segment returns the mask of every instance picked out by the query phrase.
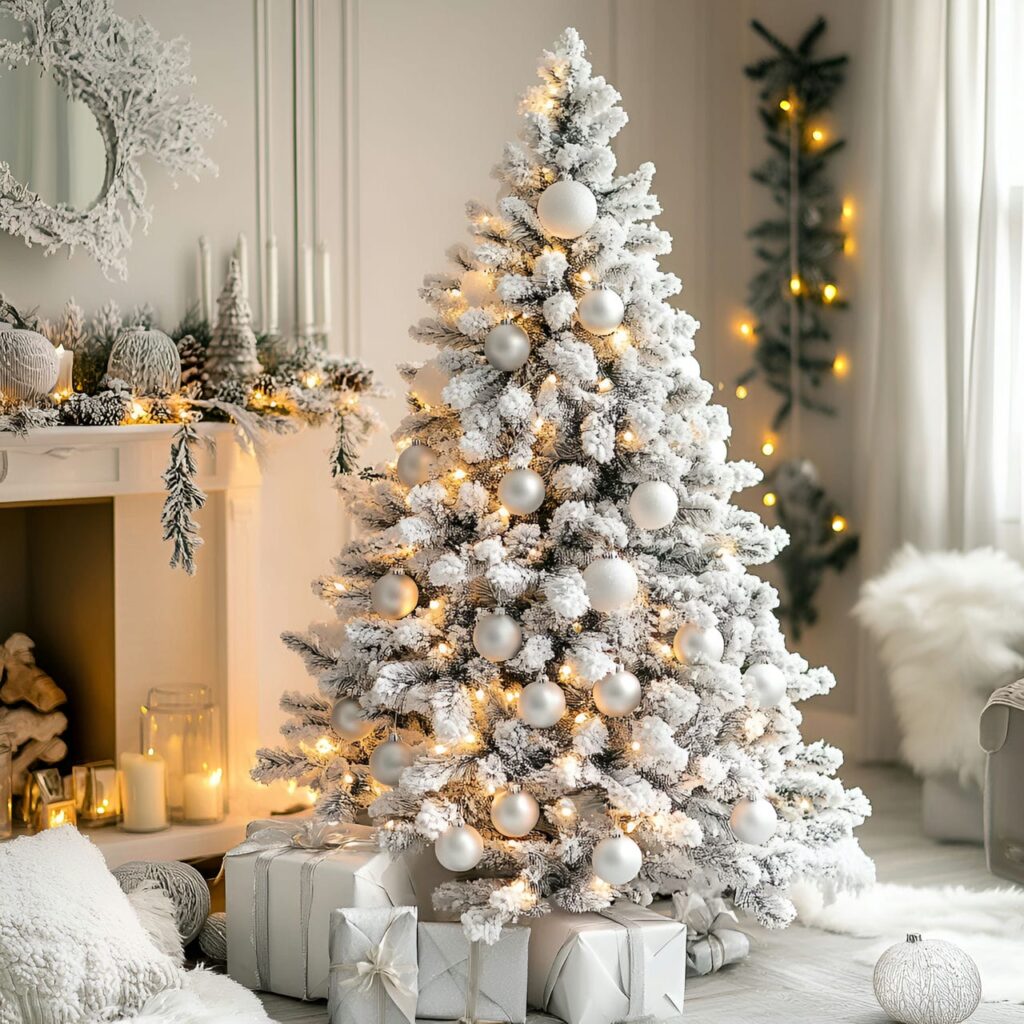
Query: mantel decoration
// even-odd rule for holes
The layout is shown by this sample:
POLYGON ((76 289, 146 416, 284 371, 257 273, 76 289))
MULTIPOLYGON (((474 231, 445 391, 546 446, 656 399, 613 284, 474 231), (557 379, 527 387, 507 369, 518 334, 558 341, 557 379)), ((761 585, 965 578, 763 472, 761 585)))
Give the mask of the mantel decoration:
POLYGON ((216 172, 216 166, 203 150, 203 141, 211 136, 218 118, 211 108, 181 93, 193 85, 188 44, 182 37, 165 42, 144 19, 127 20, 114 12, 111 0, 0 0, 0 12, 22 24, 21 40, 0 39, 0 64, 10 67, 37 65, 72 99, 83 100, 95 117, 106 151, 106 168, 99 196, 87 209, 78 210, 65 203, 51 205, 15 177, 7 163, 0 160, 0 227, 34 245, 43 246, 48 256, 66 247, 71 254, 79 246, 96 259, 107 276, 128 276, 124 254, 136 224, 146 228, 152 219, 141 162, 144 156, 162 165, 173 175, 184 174, 196 179, 201 172, 216 172))
POLYGON ((847 520, 822 488, 813 464, 800 457, 802 410, 834 416, 835 410, 823 393, 826 378, 844 378, 849 371, 849 357, 835 351, 828 322, 832 312, 847 306, 832 269, 836 257, 854 247, 849 230, 854 211, 852 200, 839 200, 825 174, 829 161, 845 144, 843 139, 830 139, 824 116, 845 77, 846 55, 818 58, 813 52, 827 25, 819 17, 795 46, 787 45, 756 20, 751 25, 775 52, 745 69, 748 77, 759 83, 760 117, 771 153, 752 173, 753 179, 768 188, 778 211, 749 230, 761 267, 749 284, 747 302, 750 318, 738 324, 739 335, 753 344, 754 365, 739 378, 735 391, 737 399, 746 399, 755 380, 761 380, 780 396, 780 404, 760 449, 766 458, 778 454, 783 444, 775 432, 787 423, 792 454, 768 473, 761 503, 774 511, 778 522, 790 535, 790 544, 779 557, 783 596, 779 611, 798 639, 804 626, 816 622, 815 596, 826 570, 842 571, 858 549, 858 539, 849 533, 847 520))

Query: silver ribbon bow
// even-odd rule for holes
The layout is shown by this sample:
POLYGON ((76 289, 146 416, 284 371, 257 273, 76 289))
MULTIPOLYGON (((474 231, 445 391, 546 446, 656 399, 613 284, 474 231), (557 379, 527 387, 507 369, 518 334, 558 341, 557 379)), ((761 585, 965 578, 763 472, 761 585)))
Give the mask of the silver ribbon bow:
POLYGON ((721 897, 705 897, 695 893, 675 892, 672 897, 674 918, 687 926, 687 966, 692 973, 703 975, 716 972, 727 964, 744 959, 749 952, 749 937, 734 926, 738 923, 736 915, 721 897))
POLYGON ((642 930, 633 918, 613 905, 597 912, 626 929, 629 966, 629 985, 627 1017, 621 1023, 638 1022, 644 1019, 645 989, 645 950, 642 930))

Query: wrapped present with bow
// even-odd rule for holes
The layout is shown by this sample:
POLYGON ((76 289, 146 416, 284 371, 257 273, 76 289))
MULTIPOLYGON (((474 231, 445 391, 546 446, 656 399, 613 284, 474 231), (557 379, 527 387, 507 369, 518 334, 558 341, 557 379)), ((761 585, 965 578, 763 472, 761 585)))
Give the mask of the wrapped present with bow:
POLYGON ((415 1024, 418 989, 417 982, 417 912, 415 906, 392 908, 343 908, 332 911, 330 921, 330 978, 328 1012, 330 1024, 415 1024))
POLYGON ((386 908, 414 906, 416 898, 409 862, 380 850, 373 827, 307 820, 295 825, 252 828, 246 840, 225 857, 228 974, 250 989, 270 991, 300 999, 327 998, 330 972, 329 953, 330 915, 334 908, 386 908))
POLYGON ((729 908, 721 897, 705 897, 695 893, 676 892, 672 897, 669 915, 687 926, 687 972, 691 975, 701 976, 716 972, 724 966, 745 959, 749 954, 750 946, 749 937, 735 926, 738 922, 735 912, 729 908))

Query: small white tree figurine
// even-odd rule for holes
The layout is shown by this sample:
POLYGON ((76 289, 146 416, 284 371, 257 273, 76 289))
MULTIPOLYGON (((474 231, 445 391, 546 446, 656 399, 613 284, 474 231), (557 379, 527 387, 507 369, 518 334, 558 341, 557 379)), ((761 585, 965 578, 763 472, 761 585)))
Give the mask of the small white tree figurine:
POLYGON ((218 316, 208 350, 204 368, 211 381, 215 383, 226 378, 253 378, 263 371, 257 356, 257 339, 252 327, 251 310, 243 290, 238 259, 233 256, 230 262, 228 276, 218 300, 218 316))
POLYGON ((493 939, 503 922, 535 912, 545 897, 575 912, 598 909, 621 897, 646 904, 656 892, 726 893, 769 926, 785 925, 795 914, 785 890, 805 875, 831 886, 856 884, 872 874, 851 833, 870 810, 865 798, 833 778, 842 754, 823 743, 804 744, 794 701, 828 691, 834 677, 786 650, 775 614, 777 592, 744 566, 770 561, 787 539, 728 498, 761 478, 754 464, 727 461, 728 419, 692 355, 697 321, 665 301, 681 289, 678 279, 657 266, 671 239, 653 224, 652 164, 618 177, 609 141, 627 121, 614 89, 591 73, 579 35, 570 28, 540 65, 541 84, 525 96, 523 145, 508 145, 497 173, 504 193, 495 210, 469 205, 472 245, 451 252, 456 270, 427 277, 422 295, 436 310, 412 334, 440 351, 423 368, 407 368, 410 412, 396 433, 397 461, 359 485, 352 506, 367 532, 345 548, 320 586, 346 625, 337 646, 322 632, 288 637, 319 681, 318 695, 285 694, 287 747, 259 752, 257 779, 291 778, 318 791, 318 815, 346 820, 367 809, 392 851, 432 843, 443 866, 488 876, 445 884, 435 896, 440 905, 460 911, 471 938, 493 939))

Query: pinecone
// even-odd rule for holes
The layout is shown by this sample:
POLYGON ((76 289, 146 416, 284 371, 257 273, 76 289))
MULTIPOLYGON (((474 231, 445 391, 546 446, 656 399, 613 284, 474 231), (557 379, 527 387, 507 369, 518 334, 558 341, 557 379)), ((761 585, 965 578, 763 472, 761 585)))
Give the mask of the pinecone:
POLYGON ((165 398, 160 397, 151 399, 149 404, 148 413, 149 419, 156 423, 165 423, 176 421, 177 417, 173 409, 165 398))
POLYGON ((114 426, 121 423, 126 413, 128 401, 124 395, 117 391, 104 391, 94 397, 75 392, 61 407, 62 418, 68 423, 90 426, 114 426))
POLYGON ((373 379, 373 371, 357 360, 353 359, 345 359, 333 372, 330 380, 331 386, 337 390, 349 390, 357 392, 366 390, 371 386, 373 379))
POLYGON ((281 389, 281 384, 276 377, 268 373, 261 373, 254 378, 252 382, 252 390, 259 391, 267 395, 272 395, 281 389))
POLYGON ((176 343, 181 363, 181 382, 182 386, 197 382, 201 383, 204 378, 204 369, 206 354, 205 346, 191 334, 187 334, 176 343))
POLYGON ((214 400, 235 405, 245 408, 249 397, 249 388, 243 383, 236 379, 227 379, 217 384, 213 392, 214 400))

